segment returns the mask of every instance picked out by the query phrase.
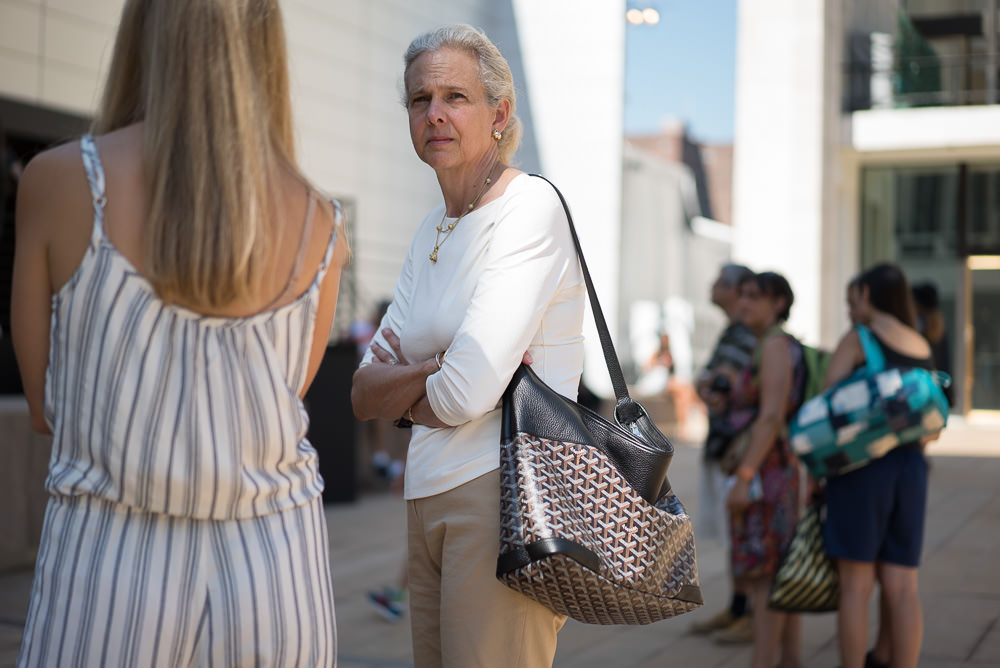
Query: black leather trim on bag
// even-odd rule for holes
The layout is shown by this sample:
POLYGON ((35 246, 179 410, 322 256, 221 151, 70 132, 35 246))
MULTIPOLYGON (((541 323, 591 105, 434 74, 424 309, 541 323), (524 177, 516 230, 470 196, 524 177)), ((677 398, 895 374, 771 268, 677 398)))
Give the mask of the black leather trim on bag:
POLYGON ((596 553, 573 542, 562 538, 548 538, 529 543, 522 548, 500 555, 497 564, 497 575, 499 576, 554 554, 563 554, 573 559, 586 568, 596 571, 600 566, 600 558, 596 553))
MULTIPOLYGON (((502 554, 498 559, 497 572, 497 577, 525 566, 533 562, 542 560, 553 555, 562 555, 570 558, 587 568, 596 572, 600 566, 600 557, 595 553, 571 541, 559 538, 549 538, 533 542, 520 549, 502 554)), ((691 585, 683 585, 673 598, 700 605, 704 603, 700 587, 691 585)))

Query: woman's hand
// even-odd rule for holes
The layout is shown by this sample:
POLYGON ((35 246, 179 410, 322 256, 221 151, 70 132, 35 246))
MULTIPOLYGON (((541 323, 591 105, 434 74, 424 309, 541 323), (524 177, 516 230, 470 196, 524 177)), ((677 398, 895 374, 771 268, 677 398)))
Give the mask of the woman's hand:
POLYGON ((731 487, 727 496, 726 506, 729 511, 735 514, 742 514, 751 503, 749 495, 749 483, 738 477, 731 487))
MULTIPOLYGON (((441 369, 436 358, 432 357, 422 362, 411 362, 402 353, 399 337, 391 328, 385 328, 381 332, 391 351, 374 341, 370 347, 374 357, 371 363, 356 370, 353 377, 351 396, 355 416, 361 420, 380 418, 395 420, 407 414, 409 408, 415 415, 418 402, 427 402, 424 398, 426 379, 441 369)), ((430 425, 434 422, 427 416, 421 423, 430 425)))
POLYGON ((706 405, 711 413, 717 415, 724 413, 728 403, 728 395, 723 393, 710 391, 702 397, 703 401, 706 405))
POLYGON ((409 362, 402 353, 400 340, 397 334, 390 328, 383 328, 382 333, 392 350, 388 351, 377 342, 373 342, 370 347, 377 360, 382 363, 393 365, 399 364, 408 365, 409 362))

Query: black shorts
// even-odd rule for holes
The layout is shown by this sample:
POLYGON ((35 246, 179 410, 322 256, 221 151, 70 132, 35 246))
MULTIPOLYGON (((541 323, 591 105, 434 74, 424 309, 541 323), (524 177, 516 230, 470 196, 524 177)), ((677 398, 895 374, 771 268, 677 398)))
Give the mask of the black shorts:
POLYGON ((882 562, 911 567, 918 567, 922 548, 927 499, 927 463, 921 448, 915 444, 898 447, 879 459, 874 460, 862 468, 842 475, 828 477, 825 495, 827 508, 824 535, 827 552, 831 558, 841 558, 861 562, 882 562))

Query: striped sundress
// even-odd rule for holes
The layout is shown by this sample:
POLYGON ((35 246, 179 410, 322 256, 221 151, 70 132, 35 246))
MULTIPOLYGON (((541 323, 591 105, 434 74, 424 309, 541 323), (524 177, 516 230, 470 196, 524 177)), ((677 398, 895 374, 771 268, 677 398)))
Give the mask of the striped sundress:
POLYGON ((44 413, 54 436, 46 489, 50 493, 18 666, 335 666, 336 637, 328 545, 316 451, 306 438, 308 417, 299 395, 305 381, 322 280, 329 266, 340 225, 340 214, 319 270, 307 291, 286 305, 244 318, 209 317, 160 301, 150 285, 104 235, 105 177, 94 140, 86 135, 80 145, 94 203, 93 231, 86 253, 72 278, 53 296, 44 413))

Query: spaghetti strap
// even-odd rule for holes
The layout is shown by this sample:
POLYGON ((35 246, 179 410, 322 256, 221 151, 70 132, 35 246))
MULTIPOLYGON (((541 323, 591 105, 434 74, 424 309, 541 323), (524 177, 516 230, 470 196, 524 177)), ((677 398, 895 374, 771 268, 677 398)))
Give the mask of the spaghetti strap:
POLYGON ((92 239, 98 239, 103 233, 104 210, 107 201, 106 194, 106 179, 97 148, 92 135, 88 134, 81 137, 81 154, 91 192, 94 211, 94 218, 92 239))
POLYGON ((316 284, 321 283, 328 269, 333 255, 333 251, 337 241, 340 232, 343 226, 344 216, 342 207, 339 201, 331 198, 327 201, 333 206, 334 212, 334 223, 329 242, 314 283, 316 284))

